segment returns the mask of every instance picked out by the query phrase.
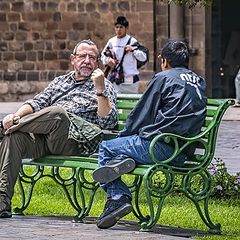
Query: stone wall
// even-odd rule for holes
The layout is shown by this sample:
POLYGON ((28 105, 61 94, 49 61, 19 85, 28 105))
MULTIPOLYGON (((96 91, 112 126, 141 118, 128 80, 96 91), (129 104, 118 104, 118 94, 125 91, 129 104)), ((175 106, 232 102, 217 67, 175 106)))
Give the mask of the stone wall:
MULTIPOLYGON (((1 63, 0 70, 0 101, 22 101, 34 95, 43 89, 54 77, 67 72, 71 70, 69 56, 75 44, 80 40, 89 38, 95 42, 99 46, 100 50, 104 47, 108 39, 114 35, 113 21, 120 15, 125 15, 128 19, 130 24, 129 29, 129 34, 135 37, 150 50, 150 62, 141 70, 141 78, 140 93, 144 90, 147 83, 155 70, 159 70, 159 65, 157 61, 153 63, 156 58, 158 49, 161 45, 163 41, 170 37, 169 32, 169 19, 170 19, 168 6, 159 1, 147 0, 130 0, 126 1, 104 0, 42 0, 38 1, 22 0, 0 0, 0 59, 1 63), (154 36, 156 40, 154 43, 154 36)), ((192 24, 200 25, 199 30, 203 27, 204 21, 201 17, 201 10, 196 10, 198 14, 189 20, 189 14, 186 10, 184 15, 187 20, 186 25, 185 37, 190 39, 192 31, 196 35, 196 39, 190 42, 195 44, 199 50, 197 59, 192 61, 196 64, 197 71, 201 72, 204 68, 204 45, 202 41, 205 38, 200 36, 201 32, 196 32, 191 28, 192 24), (190 22, 194 20, 196 23, 190 22)))
MULTIPOLYGON (((84 0, 80 1, 72 0, 62 0, 58 1, 50 0, 32 1, 28 0, 20 1, 1 0, 0 5, 0 58, 1 62, 0 75, 0 101, 18 100, 20 101, 24 100, 40 91, 50 81, 56 76, 71 70, 69 58, 71 52, 75 44, 80 40, 89 38, 96 42, 100 49, 104 47, 107 41, 114 33, 113 22, 118 15, 125 15, 128 19, 130 23, 129 33, 137 38, 151 50, 153 39, 152 35, 153 33, 152 1, 145 0, 116 1, 84 0)), ((151 69, 152 59, 146 68, 151 69)))

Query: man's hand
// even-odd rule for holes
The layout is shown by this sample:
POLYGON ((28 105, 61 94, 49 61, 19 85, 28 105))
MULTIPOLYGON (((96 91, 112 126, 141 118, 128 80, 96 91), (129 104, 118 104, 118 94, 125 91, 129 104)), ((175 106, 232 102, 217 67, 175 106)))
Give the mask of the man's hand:
POLYGON ((126 45, 125 47, 125 51, 127 52, 131 52, 136 48, 134 48, 130 45, 126 45))
POLYGON ((104 78, 105 79, 103 71, 101 69, 97 68, 98 69, 95 69, 91 75, 91 80, 93 81, 95 88, 97 92, 103 92, 101 91, 105 90, 105 82, 104 78))
POLYGON ((6 116, 5 116, 2 122, 3 123, 3 127, 4 129, 8 129, 15 124, 17 124, 19 119, 20 119, 20 117, 14 114, 10 114, 6 116))
POLYGON ((108 63, 108 67, 109 65, 112 69, 116 64, 116 61, 112 58, 110 58, 108 63))

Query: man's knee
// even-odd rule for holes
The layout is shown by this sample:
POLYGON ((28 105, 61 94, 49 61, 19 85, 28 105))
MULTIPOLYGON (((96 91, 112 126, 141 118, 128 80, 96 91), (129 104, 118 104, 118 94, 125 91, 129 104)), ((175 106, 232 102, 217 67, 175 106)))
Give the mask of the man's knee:
POLYGON ((64 118, 68 118, 68 116, 66 110, 61 107, 57 106, 52 106, 48 107, 44 110, 47 111, 50 117, 59 116, 63 117, 64 118))
POLYGON ((60 126, 61 126, 63 123, 65 128, 66 127, 70 124, 70 121, 67 112, 62 107, 54 106, 50 106, 43 110, 46 112, 46 117, 45 115, 46 120, 53 120, 55 125, 60 126))

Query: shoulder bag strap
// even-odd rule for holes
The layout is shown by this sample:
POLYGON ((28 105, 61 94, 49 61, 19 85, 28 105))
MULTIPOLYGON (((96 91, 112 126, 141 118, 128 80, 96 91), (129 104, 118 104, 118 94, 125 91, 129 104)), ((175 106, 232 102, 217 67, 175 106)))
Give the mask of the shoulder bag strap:
MULTIPOLYGON (((124 52, 120 62, 112 69, 118 69, 122 64, 125 56, 127 52, 125 51, 125 47, 124 48, 124 52)), ((127 45, 130 44, 131 38, 131 36, 128 40, 128 41, 125 46, 127 45)))
POLYGON ((124 58, 127 52, 125 50, 126 45, 129 45, 131 41, 131 36, 128 40, 128 41, 125 46, 124 48, 124 52, 120 62, 119 61, 119 65, 122 65, 123 61, 124 58))

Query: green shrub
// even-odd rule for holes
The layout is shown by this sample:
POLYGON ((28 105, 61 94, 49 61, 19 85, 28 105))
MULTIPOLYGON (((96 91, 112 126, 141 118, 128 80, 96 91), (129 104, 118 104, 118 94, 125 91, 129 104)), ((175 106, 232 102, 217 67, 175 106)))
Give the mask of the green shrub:
POLYGON ((224 161, 219 158, 215 158, 214 160, 209 167, 209 172, 212 176, 213 182, 213 191, 211 195, 212 197, 217 198, 240 198, 240 172, 239 172, 235 175, 233 175, 229 174, 226 167, 224 161))

